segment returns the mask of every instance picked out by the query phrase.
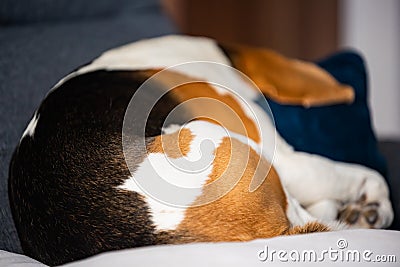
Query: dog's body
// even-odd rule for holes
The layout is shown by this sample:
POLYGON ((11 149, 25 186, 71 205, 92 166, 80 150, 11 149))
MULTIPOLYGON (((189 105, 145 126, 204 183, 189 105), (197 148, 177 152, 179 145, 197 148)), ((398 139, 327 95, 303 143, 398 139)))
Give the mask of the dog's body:
POLYGON ((288 103, 311 105, 349 101, 353 98, 351 88, 339 85, 325 73, 313 66, 300 62, 290 62, 288 75, 295 76, 292 83, 287 84, 264 72, 276 68, 286 69, 287 61, 274 53, 229 46, 220 47, 212 39, 172 36, 143 41, 107 52, 90 64, 69 75, 58 83, 41 104, 24 133, 14 155, 10 170, 10 200, 19 235, 26 254, 49 264, 57 264, 89 256, 102 251, 157 244, 208 241, 242 241, 288 234, 333 230, 339 225, 334 223, 338 218, 354 226, 381 228, 390 225, 393 216, 386 184, 378 173, 362 166, 335 162, 323 157, 294 151, 276 132, 272 120, 254 101, 258 95, 249 81, 225 65, 237 68, 253 79, 264 95, 288 103), (298 74, 307 69, 307 80, 298 74), (302 84, 310 79, 315 88, 302 84), (321 94, 321 86, 330 88, 321 94), (191 61, 195 63, 169 67, 191 61))

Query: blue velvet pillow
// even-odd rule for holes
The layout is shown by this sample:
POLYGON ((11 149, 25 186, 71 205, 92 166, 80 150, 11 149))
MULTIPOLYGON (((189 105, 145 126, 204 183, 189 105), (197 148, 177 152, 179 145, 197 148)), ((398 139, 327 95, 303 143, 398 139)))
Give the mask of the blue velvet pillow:
POLYGON ((323 60, 317 63, 321 67, 327 71, 336 78, 339 82, 350 85, 354 88, 356 97, 354 102, 350 104, 341 104, 319 107, 305 108, 301 106, 287 105, 279 104, 269 99, 267 100, 275 119, 276 128, 283 138, 297 150, 322 155, 335 160, 346 162, 361 164, 374 169, 386 177, 387 169, 385 160, 378 150, 377 141, 371 126, 371 122, 367 99, 368 95, 367 90, 367 76, 363 59, 357 54, 353 52, 341 52, 323 60))

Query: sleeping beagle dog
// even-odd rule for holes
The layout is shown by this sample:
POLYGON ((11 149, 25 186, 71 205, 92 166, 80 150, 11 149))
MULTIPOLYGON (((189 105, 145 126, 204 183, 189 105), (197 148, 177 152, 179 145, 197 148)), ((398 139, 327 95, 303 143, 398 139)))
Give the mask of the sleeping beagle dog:
POLYGON ((296 151, 276 132, 272 116, 254 102, 260 93, 280 103, 313 106, 351 102, 354 97, 353 88, 339 83, 325 71, 310 63, 289 59, 269 50, 235 45, 219 44, 211 39, 199 37, 166 36, 141 41, 108 51, 89 64, 68 75, 54 86, 35 113, 22 136, 11 161, 9 183, 11 208, 23 249, 27 255, 51 265, 61 264, 105 251, 150 245, 196 242, 244 241, 260 238, 340 229, 347 227, 383 228, 390 225, 393 215, 385 180, 377 172, 359 165, 336 162, 320 156, 296 151))

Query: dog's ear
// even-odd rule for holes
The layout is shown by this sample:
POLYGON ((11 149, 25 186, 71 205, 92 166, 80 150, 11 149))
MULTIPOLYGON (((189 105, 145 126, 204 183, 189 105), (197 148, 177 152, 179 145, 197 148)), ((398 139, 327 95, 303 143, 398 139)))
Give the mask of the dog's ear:
POLYGON ((279 103, 283 104, 302 105, 306 107, 315 106, 319 106, 342 103, 351 103, 354 99, 354 92, 352 87, 338 83, 330 74, 313 63, 287 58, 271 50, 231 44, 220 44, 220 46, 231 60, 234 67, 241 71, 245 74, 257 85, 264 95, 279 103))

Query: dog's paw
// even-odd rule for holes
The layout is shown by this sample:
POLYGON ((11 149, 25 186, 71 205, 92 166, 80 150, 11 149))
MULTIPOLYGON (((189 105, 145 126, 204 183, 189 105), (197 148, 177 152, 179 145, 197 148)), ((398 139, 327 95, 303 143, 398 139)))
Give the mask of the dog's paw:
POLYGON ((391 223, 393 219, 393 214, 390 202, 386 199, 379 201, 368 201, 368 198, 366 194, 362 194, 360 198, 354 202, 350 202, 343 205, 338 214, 338 220, 347 224, 352 228, 383 228, 388 227, 391 223))
POLYGON ((389 198, 389 189, 382 175, 375 171, 365 167, 355 165, 346 173, 352 181, 356 181, 353 185, 349 185, 350 192, 352 197, 345 199, 341 199, 342 205, 338 211, 338 220, 347 223, 352 228, 385 228, 389 227, 393 219, 393 210, 389 198))

